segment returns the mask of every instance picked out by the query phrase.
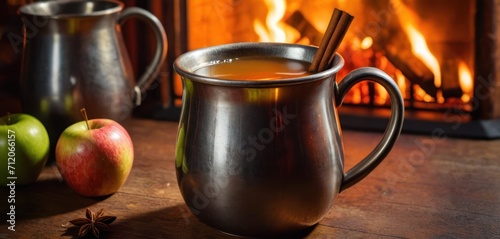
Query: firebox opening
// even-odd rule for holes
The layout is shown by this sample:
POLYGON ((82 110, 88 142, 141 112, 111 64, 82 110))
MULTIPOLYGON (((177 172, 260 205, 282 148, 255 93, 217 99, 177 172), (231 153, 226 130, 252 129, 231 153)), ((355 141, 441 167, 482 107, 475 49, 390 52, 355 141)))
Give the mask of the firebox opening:
MULTIPOLYGON (((348 72, 361 66, 372 66, 380 68, 392 76, 398 84, 404 96, 408 108, 436 111, 445 110, 451 107, 458 107, 467 112, 471 111, 474 45, 473 29, 474 17, 474 1, 442 1, 438 3, 429 1, 395 0, 376 1, 360 0, 355 2, 342 0, 332 1, 253 0, 251 1, 216 1, 202 4, 197 1, 188 1, 189 50, 206 46, 241 41, 267 41, 319 45, 322 37, 334 8, 340 8, 355 16, 354 22, 339 51, 346 60, 346 65, 340 74, 339 79, 348 72)), ((357 105, 385 107, 389 105, 387 93, 380 86, 367 83, 355 87, 346 98, 345 103, 351 105, 357 105)))
MULTIPOLYGON (((176 43, 185 46, 185 51, 216 45, 236 42, 261 41, 319 45, 334 8, 342 9, 355 17, 349 30, 338 51, 347 62, 338 76, 339 80, 353 69, 366 66, 377 67, 389 74, 397 83, 404 97, 406 109, 404 132, 427 133, 443 127, 449 136, 489 138, 500 138, 500 102, 496 88, 495 63, 483 64, 489 59, 496 59, 488 54, 496 49, 496 45, 487 34, 497 34, 497 29, 489 29, 497 20, 493 11, 495 2, 486 0, 443 0, 438 2, 431 0, 337 0, 330 1, 312 0, 221 0, 213 1, 191 0, 186 1, 176 0, 174 5, 182 6, 184 14, 173 28, 180 37, 176 37, 176 43), (486 88, 488 97, 477 98, 478 86, 486 88)), ((374 83, 363 83, 354 87, 346 97, 340 111, 342 126, 346 128, 384 130, 390 105, 388 94, 384 89, 374 83)), ((172 74, 172 106, 181 106, 182 86, 179 76, 172 74)))

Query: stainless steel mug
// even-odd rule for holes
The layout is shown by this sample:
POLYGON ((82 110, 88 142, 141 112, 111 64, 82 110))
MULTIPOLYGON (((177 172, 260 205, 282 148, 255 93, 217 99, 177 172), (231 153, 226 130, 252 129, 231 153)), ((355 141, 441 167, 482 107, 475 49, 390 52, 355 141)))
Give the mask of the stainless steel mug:
POLYGON ((22 111, 33 115, 42 121, 47 128, 53 145, 64 128, 77 121, 83 120, 79 109, 85 107, 90 118, 108 118, 120 121, 128 117, 134 106, 141 103, 141 96, 152 83, 165 59, 167 51, 167 42, 165 32, 159 20, 152 14, 140 8, 132 7, 123 10, 123 2, 108 0, 106 1, 52 1, 31 3, 20 8, 19 13, 23 21, 23 45, 22 68, 20 84, 22 111), (127 51, 122 37, 120 24, 133 16, 147 23, 153 30, 156 38, 157 48, 151 63, 136 83, 127 51))
POLYGON ((179 125, 175 159, 178 184, 183 197, 190 210, 205 223, 230 234, 258 237, 270 237, 299 232, 318 223, 328 211, 338 193, 352 186, 369 174, 388 154, 400 133, 404 116, 404 102, 397 86, 391 78, 379 69, 366 67, 351 72, 337 84, 336 75, 343 66, 344 60, 339 54, 335 55, 334 66, 327 70, 307 76, 288 79, 259 81, 227 80, 198 75, 194 71, 202 66, 216 62, 243 57, 258 56, 294 59, 311 62, 317 49, 311 46, 277 43, 234 43, 195 50, 181 55, 174 63, 174 68, 182 77, 184 85, 182 111, 179 125), (370 80, 382 85, 390 95, 392 112, 387 129, 377 147, 353 168, 344 173, 343 163, 344 157, 342 139, 337 110, 346 94, 353 85, 366 80, 370 80))

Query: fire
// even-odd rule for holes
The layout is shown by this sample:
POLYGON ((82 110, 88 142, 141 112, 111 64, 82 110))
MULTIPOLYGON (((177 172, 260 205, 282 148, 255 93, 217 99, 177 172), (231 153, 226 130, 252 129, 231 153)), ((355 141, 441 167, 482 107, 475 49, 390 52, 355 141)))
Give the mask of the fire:
POLYGON ((433 97, 432 97, 425 92, 419 85, 414 85, 414 88, 413 88, 417 97, 417 98, 421 99, 425 102, 431 102, 433 101, 433 97))
POLYGON ((437 88, 441 88, 441 76, 440 65, 438 61, 430 51, 428 47, 425 39, 423 35, 411 24, 406 24, 406 31, 410 39, 413 54, 417 57, 433 72, 435 79, 434 83, 437 88))
MULTIPOLYGON (((405 14, 398 15, 399 23, 408 39, 404 39, 409 43, 411 53, 418 59, 434 74, 434 88, 427 85, 419 85, 418 80, 406 78, 403 69, 398 69, 391 58, 384 56, 384 48, 377 39, 369 36, 353 35, 345 39, 350 42, 338 50, 343 56, 350 60, 339 75, 345 74, 358 67, 367 66, 373 66, 383 70, 393 77, 405 99, 414 99, 418 101, 444 103, 449 99, 457 96, 444 90, 443 85, 449 87, 448 80, 458 73, 458 80, 459 86, 463 93, 460 100, 464 103, 470 103, 473 92, 473 81, 470 66, 463 60, 457 60, 455 64, 444 69, 439 59, 447 60, 440 52, 432 52, 428 46, 429 42, 424 36, 425 28, 418 28, 418 17, 413 14, 411 9, 404 8, 405 14), (448 74, 455 66, 458 71, 451 77, 447 75, 443 78, 442 74, 448 74), (430 94, 434 89, 435 95, 430 94)), ((294 13, 289 7, 293 9, 294 5, 287 6, 288 0, 263 0, 267 7, 267 14, 264 18, 253 20, 253 27, 260 41, 271 42, 284 42, 304 44, 309 44, 309 36, 302 36, 298 30, 285 23, 287 18, 294 13)), ((345 102, 356 104, 364 104, 387 105, 389 101, 389 96, 384 88, 376 84, 369 84, 364 82, 353 87, 346 98, 345 102)), ((323 22, 315 22, 315 26, 321 26, 323 22)), ((452 87, 456 86, 455 82, 451 82, 452 87)), ((397 2, 401 0, 390 0, 397 2)))
POLYGON ((406 79, 404 75, 403 75, 401 71, 397 70, 398 71, 395 71, 396 81, 400 91, 401 92, 403 97, 406 98, 406 79))
POLYGON ((379 84, 375 84, 376 91, 378 94, 376 98, 375 96, 374 103, 377 105, 383 105, 388 102, 387 101, 389 97, 389 95, 387 91, 385 90, 383 86, 379 84))
POLYGON ((265 21, 265 25, 261 23, 262 22, 255 18, 253 25, 255 31, 259 37, 259 40, 263 42, 294 42, 298 41, 300 37, 300 33, 294 28, 286 24, 282 21, 285 16, 287 7, 286 0, 265 0, 266 6, 267 4, 268 13, 265 21))
POLYGON ((279 42, 286 42, 286 36, 285 31, 280 25, 281 19, 285 16, 286 4, 285 0, 265 0, 268 10, 268 14, 266 18, 266 23, 267 29, 263 26, 261 22, 256 19, 254 22, 254 28, 256 32, 259 36, 261 41, 265 41, 270 42, 268 41, 279 42))
POLYGON ((463 92, 462 98, 461 98, 463 102, 469 102, 470 100, 473 89, 472 81, 472 75, 470 70, 465 62, 461 61, 458 66, 460 86, 463 92))
POLYGON ((370 37, 368 36, 366 37, 361 41, 360 46, 361 49, 370 49, 368 48, 372 47, 373 43, 373 39, 370 37))
POLYGON ((362 93, 360 88, 358 87, 351 89, 352 94, 351 97, 352 97, 351 100, 352 103, 359 104, 362 100, 362 93))
POLYGON ((257 34, 259 35, 260 41, 273 42, 286 42, 286 35, 285 31, 281 26, 281 19, 285 16, 286 4, 285 0, 264 0, 268 8, 268 13, 266 19, 266 27, 261 22, 256 19, 254 22, 254 28, 257 34))

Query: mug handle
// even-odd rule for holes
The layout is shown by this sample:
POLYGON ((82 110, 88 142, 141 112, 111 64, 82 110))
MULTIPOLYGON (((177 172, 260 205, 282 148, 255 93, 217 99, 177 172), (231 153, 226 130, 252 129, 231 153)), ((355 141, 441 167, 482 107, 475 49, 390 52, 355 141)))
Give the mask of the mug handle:
POLYGON ((371 67, 362 67, 351 72, 342 79, 339 84, 335 84, 336 96, 335 102, 337 107, 341 106, 343 100, 348 91, 357 83, 367 80, 373 81, 383 86, 389 93, 391 104, 391 116, 387 127, 381 140, 372 152, 352 168, 343 174, 343 179, 340 188, 340 192, 354 185, 368 175, 372 170, 376 168, 379 164, 388 154, 397 140, 402 128, 404 117, 404 104, 402 96, 395 82, 391 77, 381 70, 371 67))
POLYGON ((161 67, 166 59, 168 43, 165 31, 161 23, 157 17, 151 13, 143 9, 136 7, 128 7, 120 13, 117 21, 121 26, 125 21, 131 17, 135 17, 147 23, 153 30, 155 36, 157 47, 152 62, 148 66, 143 74, 139 79, 134 89, 135 94, 134 97, 136 107, 142 103, 142 96, 152 83, 159 72, 161 67))

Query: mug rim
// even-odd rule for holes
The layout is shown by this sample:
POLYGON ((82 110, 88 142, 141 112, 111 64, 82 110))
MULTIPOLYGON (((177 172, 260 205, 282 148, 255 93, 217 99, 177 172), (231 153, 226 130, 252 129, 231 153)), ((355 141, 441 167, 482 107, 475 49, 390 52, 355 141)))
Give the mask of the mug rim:
POLYGON ((268 87, 295 84, 299 84, 327 78, 336 74, 344 66, 344 58, 339 54, 335 52, 334 62, 333 66, 323 71, 304 76, 284 79, 274 79, 262 81, 250 80, 221 79, 219 78, 206 76, 194 73, 194 71, 205 66, 216 64, 213 59, 228 52, 250 52, 256 56, 261 53, 270 48, 271 50, 267 50, 266 55, 272 56, 273 53, 281 51, 285 49, 291 49, 298 53, 302 53, 310 59, 305 59, 289 54, 278 57, 311 62, 318 48, 317 46, 288 43, 262 42, 238 42, 207 47, 189 51, 177 57, 174 62, 174 69, 182 78, 187 78, 193 81, 214 85, 245 87, 268 87), (191 61, 203 61, 203 63, 192 67, 188 67, 191 61))
POLYGON ((105 0, 93 1, 87 0, 83 1, 65 0, 60 1, 56 1, 34 2, 23 6, 18 9, 18 14, 21 15, 36 16, 48 18, 52 19, 73 18, 82 17, 103 16, 108 15, 119 12, 124 8, 124 3, 114 0, 105 0), (90 4, 88 3, 94 4, 105 3, 112 4, 104 9, 95 10, 90 13, 71 13, 57 14, 57 12, 62 5, 75 5, 90 4), (57 9, 55 10, 48 11, 46 12, 35 12, 37 7, 38 8, 42 9, 42 7, 46 9, 57 9))

